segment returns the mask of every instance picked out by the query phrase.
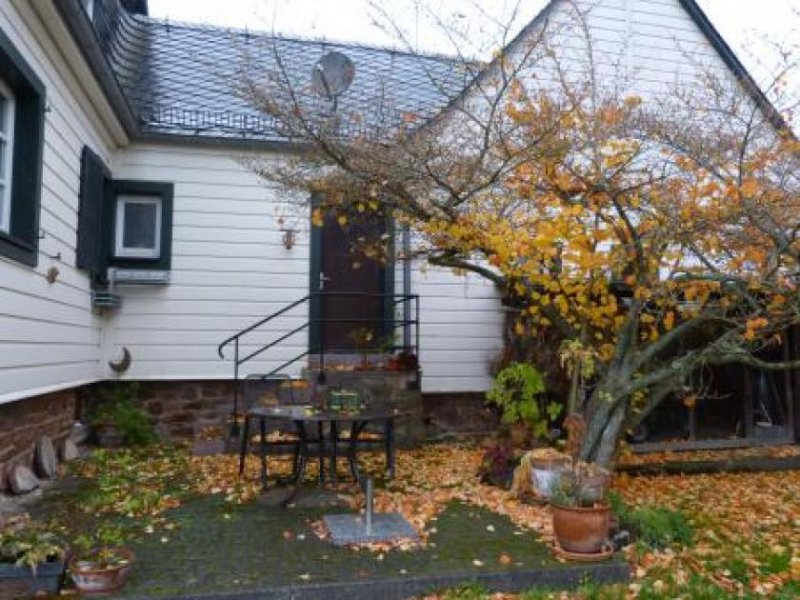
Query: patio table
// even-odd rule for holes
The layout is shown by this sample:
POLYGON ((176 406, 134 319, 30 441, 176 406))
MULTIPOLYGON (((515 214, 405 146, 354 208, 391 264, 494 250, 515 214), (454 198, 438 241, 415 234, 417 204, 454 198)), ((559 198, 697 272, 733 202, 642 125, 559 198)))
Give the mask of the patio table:
POLYGON ((371 408, 355 411, 320 410, 307 406, 278 406, 276 407, 253 407, 248 412, 248 417, 258 418, 260 427, 260 440, 261 474, 262 480, 265 484, 267 474, 266 465, 266 422, 270 420, 285 421, 293 423, 298 435, 299 450, 294 471, 294 482, 298 484, 303 478, 310 453, 309 447, 312 442, 318 444, 319 466, 319 484, 325 484, 325 458, 329 459, 331 480, 337 482, 336 463, 339 456, 340 430, 344 427, 350 426, 346 455, 352 476, 362 485, 362 478, 358 463, 357 453, 359 445, 373 440, 359 440, 360 436, 370 423, 379 423, 383 425, 383 437, 387 474, 390 479, 394 477, 395 467, 395 452, 394 433, 395 419, 404 415, 402 411, 389 407, 371 408), (307 429, 308 425, 317 425, 317 437, 310 441, 307 429))

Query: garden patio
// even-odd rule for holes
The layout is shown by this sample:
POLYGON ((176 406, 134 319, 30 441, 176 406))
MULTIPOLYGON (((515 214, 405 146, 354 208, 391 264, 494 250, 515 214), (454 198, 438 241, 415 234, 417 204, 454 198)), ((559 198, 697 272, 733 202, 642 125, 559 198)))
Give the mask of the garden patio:
MULTIPOLYGON (((376 510, 402 512, 423 541, 340 548, 330 545, 321 520, 324 513, 357 511, 365 502, 359 488, 343 482, 332 495, 342 508, 299 500, 285 507, 269 506, 262 495, 257 457, 249 457, 245 477, 239 479, 236 455, 193 456, 188 446, 154 446, 129 450, 97 450, 85 459, 70 464, 57 482, 27 508, 33 519, 74 547, 94 543, 126 544, 137 557, 122 598, 315 598, 440 597, 453 599, 512 598, 511 592, 522 593, 522 598, 688 598, 795 597, 800 591, 800 508, 796 499, 800 484, 800 472, 676 475, 616 475, 613 485, 618 518, 637 538, 610 561, 590 565, 566 562, 553 556, 549 507, 521 501, 504 488, 481 483, 482 444, 451 442, 398 451, 396 480, 382 480, 383 457, 380 452, 365 456, 366 471, 376 478, 376 510)), ((783 465, 798 461, 798 447, 624 458, 623 469, 690 461, 730 465, 775 461, 783 465)), ((291 460, 270 458, 271 474, 289 474, 291 460)), ((306 484, 316 490, 314 469, 309 469, 306 484)))

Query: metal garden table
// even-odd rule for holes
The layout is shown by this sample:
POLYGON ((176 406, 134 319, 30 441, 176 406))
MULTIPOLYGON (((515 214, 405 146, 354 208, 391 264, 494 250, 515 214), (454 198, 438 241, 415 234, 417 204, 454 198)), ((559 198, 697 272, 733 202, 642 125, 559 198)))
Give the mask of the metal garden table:
POLYGON ((337 482, 336 462, 339 456, 339 444, 347 442, 346 455, 351 473, 358 483, 362 485, 362 477, 357 458, 358 446, 375 440, 360 440, 359 438, 369 424, 378 423, 383 425, 383 438, 387 473, 389 478, 393 478, 395 469, 395 448, 394 435, 395 419, 404 415, 401 411, 389 407, 365 409, 353 412, 315 409, 307 406, 280 406, 276 407, 253 407, 248 412, 248 418, 255 418, 259 420, 260 436, 261 477, 265 484, 267 475, 266 454, 268 443, 266 439, 266 424, 268 420, 292 422, 297 432, 299 449, 296 455, 294 474, 294 483, 299 483, 303 478, 309 457, 311 444, 318 444, 319 468, 319 484, 325 484, 325 460, 329 458, 331 482, 337 482), (316 438, 310 439, 307 427, 316 425, 316 438), (349 438, 345 440, 340 437, 340 431, 349 426, 349 438))

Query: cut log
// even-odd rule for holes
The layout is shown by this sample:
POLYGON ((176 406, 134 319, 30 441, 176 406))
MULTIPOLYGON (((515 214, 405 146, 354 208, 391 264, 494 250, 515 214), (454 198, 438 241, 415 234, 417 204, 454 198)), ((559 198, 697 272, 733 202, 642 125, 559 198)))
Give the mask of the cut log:
POLYGON ((29 493, 40 487, 41 483, 31 470, 24 466, 18 464, 11 467, 8 473, 8 483, 11 490, 14 494, 20 495, 29 493))
POLYGON ((35 447, 35 465, 38 476, 53 480, 57 475, 58 459, 51 439, 46 436, 42 436, 37 441, 35 447))

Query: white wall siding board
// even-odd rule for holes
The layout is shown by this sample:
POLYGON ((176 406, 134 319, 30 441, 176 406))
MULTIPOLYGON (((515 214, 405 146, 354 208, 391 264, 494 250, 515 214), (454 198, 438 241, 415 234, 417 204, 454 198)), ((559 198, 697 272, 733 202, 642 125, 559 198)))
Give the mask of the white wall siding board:
MULTIPOLYGON (((628 92, 648 98, 658 98, 681 84, 695 85, 701 68, 732 78, 726 66, 695 23, 677 0, 577 0, 573 3, 562 0, 556 3, 548 18, 549 43, 557 49, 560 67, 579 84, 586 76, 588 52, 591 46, 599 81, 611 84, 622 79, 629 82, 628 92), (575 5, 585 14, 590 45, 581 31, 574 13, 575 5)), ((489 363, 502 346, 503 317, 497 292, 491 284, 475 275, 460 278, 447 270, 414 268, 414 291, 421 295, 422 316, 421 363, 424 371, 423 389, 430 392, 483 391, 490 385, 489 363)), ((556 85, 552 63, 546 57, 531 65, 533 86, 556 85)), ((479 94, 467 98, 474 110, 481 110, 482 101, 479 94)), ((520 52, 528 49, 522 44, 520 52)))
POLYGON ((45 119, 40 221, 39 262, 35 269, 0 257, 0 403, 73 386, 100 378, 100 353, 101 319, 92 312, 88 276, 74 268, 75 256, 81 150, 86 143, 107 160, 111 159, 110 134, 101 127, 86 94, 29 3, 0 1, 0 27, 45 85, 48 110, 45 119), (49 284, 44 277, 52 266, 60 271, 54 284, 49 284))
MULTIPOLYGON (((110 352, 117 353, 123 345, 130 350, 134 361, 125 378, 208 379, 233 376, 232 364, 218 359, 217 346, 222 340, 308 294, 310 257, 308 208, 302 205, 302 199, 272 189, 242 165, 237 155, 223 148, 189 148, 150 144, 132 146, 115 157, 115 178, 166 181, 174 183, 174 216, 171 283, 166 286, 119 286, 124 305, 108 320, 106 334, 110 352), (284 248, 278 217, 284 216, 287 224, 299 229, 293 250, 284 248)), ((242 339, 241 354, 253 351, 308 321, 310 308, 306 303, 279 317, 242 339)), ((305 328, 244 366, 242 373, 266 373, 307 350, 309 333, 305 328)), ((301 359, 287 371, 298 374, 306 362, 301 359)), ((229 347, 226 355, 232 356, 233 348, 229 347)))
POLYGON ((475 274, 457 275, 452 270, 422 265, 417 263, 412 271, 412 292, 420 295, 420 361, 423 372, 422 381, 423 392, 429 393, 450 392, 484 392, 490 386, 489 362, 502 347, 502 316, 498 294, 492 284, 475 274))

